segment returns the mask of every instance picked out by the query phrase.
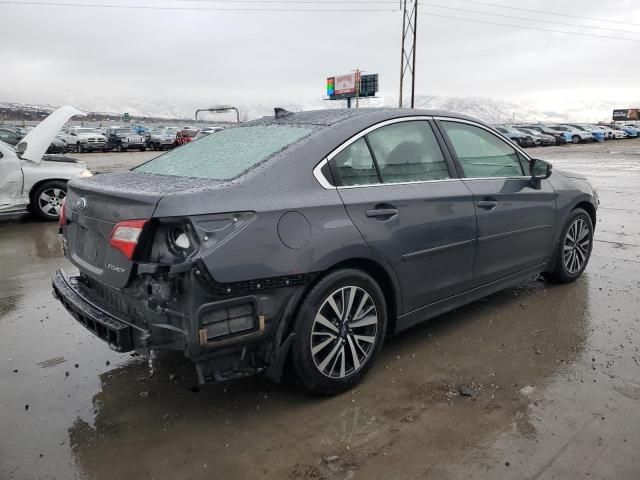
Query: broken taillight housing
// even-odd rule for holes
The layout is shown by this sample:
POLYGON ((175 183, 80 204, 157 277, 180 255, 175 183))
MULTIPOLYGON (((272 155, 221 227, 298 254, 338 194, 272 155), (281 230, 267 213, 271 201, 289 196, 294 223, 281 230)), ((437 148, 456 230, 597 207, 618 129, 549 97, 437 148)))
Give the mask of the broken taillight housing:
POLYGON ((113 228, 109 244, 113 247, 121 251, 130 260, 132 260, 141 234, 148 220, 128 220, 120 222, 113 228))

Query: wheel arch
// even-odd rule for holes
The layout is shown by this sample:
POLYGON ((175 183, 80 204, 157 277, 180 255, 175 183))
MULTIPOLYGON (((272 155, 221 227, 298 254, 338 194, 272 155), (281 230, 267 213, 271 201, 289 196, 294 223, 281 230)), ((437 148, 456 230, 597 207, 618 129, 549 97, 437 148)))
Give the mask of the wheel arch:
POLYGON ((586 211, 589 215, 591 219, 594 229, 595 229, 597 217, 596 208, 591 202, 584 200, 576 204, 571 210, 572 211, 580 208, 586 211))
POLYGON ((283 309, 281 322, 277 329, 274 341, 274 351, 266 374, 275 381, 280 381, 283 369, 289 355, 291 343, 295 334, 294 325, 300 306, 308 293, 325 276, 335 271, 343 269, 356 269, 368 274, 378 283, 385 297, 387 304, 387 334, 392 334, 396 332, 397 317, 399 316, 402 303, 400 287, 393 273, 380 263, 372 259, 364 257, 354 257, 337 262, 330 267, 322 271, 308 284, 294 295, 283 309))

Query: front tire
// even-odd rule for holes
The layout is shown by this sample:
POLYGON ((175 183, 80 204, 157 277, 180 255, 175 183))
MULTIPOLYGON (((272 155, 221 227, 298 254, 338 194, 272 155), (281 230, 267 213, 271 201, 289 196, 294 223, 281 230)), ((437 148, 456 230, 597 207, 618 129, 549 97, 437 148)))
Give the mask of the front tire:
POLYGON ((315 285, 302 301, 295 323, 296 337, 291 349, 292 370, 298 384, 307 392, 318 395, 334 395, 349 389, 358 384, 372 365, 384 341, 387 323, 387 308, 384 294, 375 280, 361 270, 343 269, 328 274, 315 285))
POLYGON ((62 201, 66 196, 67 190, 67 186, 66 182, 58 181, 50 181, 42 184, 37 189, 33 191, 32 198, 31 209, 34 214, 45 220, 54 221, 59 219, 62 207, 62 201))
POLYGON ((584 210, 579 208, 572 211, 563 229, 557 249, 554 270, 544 274, 548 279, 559 283, 569 283, 574 281, 582 275, 589 261, 593 245, 593 238, 594 228, 590 215, 584 210))
POLYGON ((580 143, 580 137, 578 135, 574 135, 572 138, 572 142, 573 144, 577 144, 580 143))

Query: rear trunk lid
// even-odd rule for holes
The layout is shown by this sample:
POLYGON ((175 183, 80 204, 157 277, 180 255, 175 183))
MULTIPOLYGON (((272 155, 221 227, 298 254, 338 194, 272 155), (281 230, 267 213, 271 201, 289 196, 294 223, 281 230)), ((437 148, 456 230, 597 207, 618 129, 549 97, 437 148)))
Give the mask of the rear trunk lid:
POLYGON ((99 281, 116 288, 126 287, 135 270, 135 263, 122 252, 109 244, 112 232, 117 223, 126 220, 146 220, 151 218, 160 199, 167 193, 174 193, 189 188, 190 180, 131 172, 104 174, 84 179, 75 179, 70 182, 66 199, 67 222, 64 227, 65 247, 68 258, 84 273, 99 281))

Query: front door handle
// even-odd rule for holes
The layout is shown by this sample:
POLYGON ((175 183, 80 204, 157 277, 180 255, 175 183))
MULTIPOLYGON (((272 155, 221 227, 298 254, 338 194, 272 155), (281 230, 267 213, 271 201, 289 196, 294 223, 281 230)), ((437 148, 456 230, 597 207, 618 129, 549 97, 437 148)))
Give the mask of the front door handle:
POLYGON ((366 216, 369 218, 388 219, 398 214, 398 210, 395 208, 380 208, 378 209, 374 209, 366 211, 366 216))
POLYGON ((487 210, 491 210, 495 208, 498 204, 498 202, 497 201, 489 200, 481 200, 483 201, 478 201, 476 205, 480 208, 486 209, 487 210))

